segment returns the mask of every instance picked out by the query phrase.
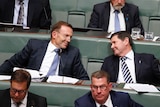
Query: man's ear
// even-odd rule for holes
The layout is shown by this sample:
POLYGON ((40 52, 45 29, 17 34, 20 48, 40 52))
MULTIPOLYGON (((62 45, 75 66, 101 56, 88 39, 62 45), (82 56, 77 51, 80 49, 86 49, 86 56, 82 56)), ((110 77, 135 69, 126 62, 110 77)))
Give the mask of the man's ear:
POLYGON ((52 38, 55 38, 57 36, 57 32, 55 31, 53 31, 52 34, 52 38))
POLYGON ((125 37, 124 41, 125 45, 129 44, 129 38, 125 37))

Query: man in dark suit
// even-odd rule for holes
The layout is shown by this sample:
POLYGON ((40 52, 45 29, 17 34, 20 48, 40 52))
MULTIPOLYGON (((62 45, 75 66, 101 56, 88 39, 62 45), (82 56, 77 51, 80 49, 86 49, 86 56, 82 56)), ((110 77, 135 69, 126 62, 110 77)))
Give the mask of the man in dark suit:
POLYGON ((47 74, 51 66, 53 60, 55 56, 56 52, 54 52, 54 49, 58 48, 60 51, 58 52, 60 59, 59 65, 55 71, 55 75, 66 76, 84 80, 88 80, 89 78, 87 73, 83 66, 80 58, 80 54, 79 49, 76 48, 70 45, 69 44, 71 40, 73 32, 72 26, 66 22, 60 21, 54 25, 51 31, 51 39, 49 40, 41 40, 33 39, 29 40, 26 46, 19 52, 13 56, 8 60, 3 63, 0 67, 0 74, 11 74, 13 70, 13 67, 17 67, 31 69, 40 71, 40 74, 44 74, 43 75, 47 74))
POLYGON ((118 18, 119 16, 120 26, 120 30, 125 30, 131 33, 131 29, 134 27, 137 27, 141 29, 141 33, 142 35, 144 34, 144 30, 139 17, 139 11, 138 7, 132 4, 126 3, 125 4, 125 0, 110 0, 110 1, 94 5, 93 12, 92 12, 90 21, 88 25, 88 27, 95 28, 101 28, 105 31, 110 32, 115 32, 115 26, 114 28, 115 18, 114 20, 115 15, 114 11, 117 10, 119 11, 118 18))
POLYGON ((109 73, 110 77, 111 77, 110 81, 112 82, 116 82, 120 83, 123 82, 127 82, 124 80, 125 78, 122 71, 123 71, 121 67, 122 62, 120 59, 123 57, 127 57, 126 62, 129 69, 129 71, 133 80, 133 83, 144 83, 157 85, 160 84, 160 77, 159 62, 152 54, 140 53, 136 53, 132 50, 133 42, 131 37, 129 33, 125 31, 122 31, 112 34, 110 39, 111 41, 111 48, 113 51, 114 55, 109 56, 104 59, 104 62, 101 68, 103 70, 104 70, 109 73))
MULTIPOLYGON (((24 12, 23 23, 23 27, 37 28, 44 29, 50 29, 51 21, 51 11, 50 7, 49 0, 23 0, 24 6, 24 12)), ((17 24, 19 9, 20 9, 19 5, 19 1, 21 0, 0 0, 0 22, 9 23, 17 24)))
POLYGON ((5 90, 0 90, 0 95, 1 107, 22 107, 20 106, 27 107, 47 107, 47 103, 46 98, 29 92, 28 91, 30 84, 31 80, 31 76, 27 71, 20 69, 12 73, 10 81, 10 88, 5 90))
POLYGON ((75 107, 144 107, 139 104, 133 101, 130 97, 128 93, 113 91, 112 88, 112 83, 110 82, 108 73, 104 71, 97 71, 93 73, 92 72, 91 81, 91 91, 87 93, 81 97, 75 100, 75 107))

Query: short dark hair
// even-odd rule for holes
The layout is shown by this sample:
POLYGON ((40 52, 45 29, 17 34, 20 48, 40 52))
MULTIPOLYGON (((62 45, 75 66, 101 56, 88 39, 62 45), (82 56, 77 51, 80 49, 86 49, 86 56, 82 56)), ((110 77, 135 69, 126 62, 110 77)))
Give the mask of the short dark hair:
MULTIPOLYGON (((56 30, 57 31, 62 27, 60 26, 64 26, 62 25, 70 27, 72 29, 73 29, 72 25, 68 23, 63 21, 60 21, 58 22, 52 26, 51 33, 54 31, 56 30)), ((51 34, 51 35, 52 35, 53 34, 51 34)))
POLYGON ((130 33, 126 31, 118 31, 120 32, 116 32, 111 35, 110 39, 115 36, 116 36, 120 39, 123 40, 127 37, 129 40, 129 42, 132 48, 133 44, 133 41, 130 33))
POLYGON ((23 82, 27 81, 27 88, 29 88, 31 81, 31 77, 30 73, 25 70, 21 69, 19 69, 17 70, 13 72, 12 72, 10 81, 12 84, 12 81, 19 82, 23 82))
POLYGON ((91 80, 93 78, 97 78, 97 79, 105 77, 106 78, 108 83, 110 82, 110 76, 109 75, 106 71, 100 70, 93 72, 91 76, 91 80))

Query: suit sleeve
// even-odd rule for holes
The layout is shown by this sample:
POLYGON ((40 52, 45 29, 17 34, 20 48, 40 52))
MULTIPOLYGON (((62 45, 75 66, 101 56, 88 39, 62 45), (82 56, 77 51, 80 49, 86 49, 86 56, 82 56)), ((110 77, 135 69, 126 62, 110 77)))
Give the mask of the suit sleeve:
POLYGON ((98 28, 98 27, 99 23, 98 25, 100 19, 98 18, 100 17, 99 14, 98 9, 96 5, 94 5, 93 10, 91 16, 90 21, 88 25, 88 27, 93 28, 98 28))
POLYGON ((137 27, 141 29, 141 34, 144 35, 144 29, 140 19, 139 13, 139 9, 140 8, 136 7, 136 10, 134 18, 135 16, 134 20, 135 18, 134 23, 136 28, 137 27))
POLYGON ((24 68, 26 66, 29 59, 30 51, 31 50, 30 46, 31 40, 29 40, 26 46, 19 52, 14 55, 9 59, 4 62, 0 67, 0 74, 11 75, 12 71, 13 73, 13 68, 16 67, 24 68))
POLYGON ((77 53, 75 57, 74 64, 73 68, 74 74, 76 77, 77 78, 83 80, 89 80, 89 78, 86 70, 85 70, 83 66, 80 58, 81 58, 79 50, 77 50, 77 52, 75 53, 77 53))

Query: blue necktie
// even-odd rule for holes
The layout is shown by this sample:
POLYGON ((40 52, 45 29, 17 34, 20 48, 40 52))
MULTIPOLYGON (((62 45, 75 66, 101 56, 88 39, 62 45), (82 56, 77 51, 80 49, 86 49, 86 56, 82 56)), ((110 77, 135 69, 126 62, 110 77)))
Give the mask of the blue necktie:
POLYGON ((116 32, 120 31, 120 27, 119 16, 118 18, 119 11, 117 10, 114 11, 115 15, 115 32, 116 32))
POLYGON ((128 67, 125 61, 127 58, 128 57, 123 56, 125 57, 122 57, 120 58, 122 62, 121 65, 122 72, 124 79, 125 82, 128 83, 133 83, 133 81, 128 67))
POLYGON ((47 78, 48 77, 52 75, 55 75, 55 71, 56 72, 59 61, 59 53, 60 49, 55 49, 54 52, 55 50, 56 54, 53 61, 51 66, 47 74, 47 78))

